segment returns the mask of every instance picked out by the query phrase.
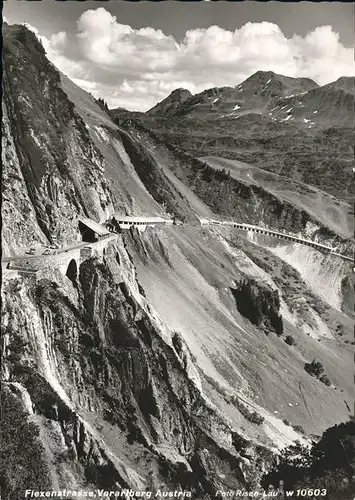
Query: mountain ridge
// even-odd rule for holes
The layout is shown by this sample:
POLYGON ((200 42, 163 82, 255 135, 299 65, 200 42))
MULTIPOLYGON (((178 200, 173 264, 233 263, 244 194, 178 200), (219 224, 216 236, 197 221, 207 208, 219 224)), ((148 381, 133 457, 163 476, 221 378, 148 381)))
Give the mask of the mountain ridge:
POLYGON ((348 183, 347 173, 354 163, 353 154, 353 146, 351 138, 353 125, 353 79, 345 77, 324 86, 318 86, 307 79, 301 79, 301 84, 310 89, 294 94, 278 92, 278 96, 270 97, 269 89, 259 88, 255 94, 253 80, 271 83, 273 73, 258 72, 251 77, 251 88, 244 87, 245 82, 235 87, 212 88, 190 97, 179 106, 171 111, 154 114, 144 113, 110 113, 114 120, 118 120, 122 123, 130 117, 144 124, 162 139, 195 156, 212 156, 239 161, 314 186, 336 197, 339 192, 344 200, 351 201, 354 191, 354 182, 348 183), (339 175, 334 178, 330 164, 333 164, 339 175))
MULTIPOLYGON (((234 87, 214 87, 193 95, 185 89, 176 89, 144 114, 175 117, 189 116, 205 118, 206 113, 214 113, 217 120, 221 115, 239 116, 245 112, 254 112, 268 114, 278 108, 283 109, 288 102, 292 103, 291 98, 306 99, 308 94, 317 96, 321 92, 338 92, 342 91, 351 95, 355 92, 355 88, 352 77, 341 77, 335 82, 322 86, 308 78, 294 78, 276 74, 271 71, 258 71, 234 87), (176 97, 184 90, 183 99, 176 97)), ((338 106, 340 102, 335 102, 333 106, 338 106)), ((284 114, 283 118, 289 116, 284 114)), ((275 112, 273 118, 275 119, 275 112)))
MULTIPOLYGON (((205 96, 210 97, 218 95, 222 91, 235 89, 240 90, 240 88, 246 85, 258 87, 263 84, 267 84, 271 80, 278 88, 279 93, 275 94, 280 97, 282 93, 297 89, 301 90, 315 88, 319 86, 316 82, 308 78, 292 78, 277 74, 271 71, 258 71, 236 86, 220 87, 213 87, 196 94, 192 94, 188 89, 174 89, 169 95, 146 112, 148 114, 174 114, 179 105, 183 105, 188 99, 194 98, 196 99, 200 96, 205 96)), ((272 88, 270 92, 274 92, 272 88)))

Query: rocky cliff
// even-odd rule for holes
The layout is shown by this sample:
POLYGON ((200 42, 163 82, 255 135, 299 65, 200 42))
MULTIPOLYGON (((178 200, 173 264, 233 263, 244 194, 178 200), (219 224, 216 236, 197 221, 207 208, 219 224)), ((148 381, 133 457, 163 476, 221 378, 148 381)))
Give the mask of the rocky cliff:
POLYGON ((2 138, 7 168, 4 173, 3 212, 5 252, 12 252, 19 247, 33 243, 39 239, 43 242, 53 242, 55 238, 61 241, 70 241, 75 238, 76 228, 73 221, 76 215, 81 214, 101 219, 112 210, 112 198, 104 171, 104 159, 90 139, 88 131, 82 119, 74 110, 74 106, 62 88, 59 73, 47 59, 43 48, 38 42, 35 35, 23 26, 5 27, 3 56, 4 64, 3 134, 2 138), (21 199, 21 204, 17 198, 17 192, 21 199))
POLYGON ((2 457, 4 499, 22 498, 23 489, 60 487, 73 488, 157 488, 163 484, 165 488, 190 490, 199 498, 207 498, 226 485, 239 487, 253 484, 252 465, 243 461, 232 442, 232 431, 202 396, 197 384, 187 374, 192 369, 189 357, 183 354, 184 342, 171 335, 159 322, 139 290, 133 266, 122 244, 118 242, 103 261, 90 260, 81 266, 80 275, 74 285, 58 275, 44 277, 40 280, 11 280, 4 283, 3 324, 5 350, 3 354, 5 426, 3 430, 4 447, 12 458, 2 457), (28 446, 23 449, 18 438, 14 438, 20 431, 29 435, 28 446))

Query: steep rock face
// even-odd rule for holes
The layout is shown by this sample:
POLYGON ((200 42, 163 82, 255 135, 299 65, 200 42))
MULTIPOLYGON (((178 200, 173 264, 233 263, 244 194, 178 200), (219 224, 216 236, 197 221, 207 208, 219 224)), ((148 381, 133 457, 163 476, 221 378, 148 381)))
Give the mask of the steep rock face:
MULTIPOLYGON (((158 310, 164 321, 174 332, 179 332, 196 362, 194 363, 206 377, 208 384, 204 385, 204 377, 201 378, 205 393, 238 428, 241 424, 249 438, 257 433, 258 442, 267 445, 269 436, 274 441, 300 438, 288 434, 292 427, 281 428, 283 418, 303 426, 307 432, 318 433, 314 425, 318 425, 325 415, 335 415, 335 398, 345 396, 347 381, 338 379, 350 370, 350 351, 343 341, 350 338, 351 320, 335 310, 329 298, 326 302, 319 297, 320 276, 314 277, 315 285, 311 291, 308 280, 313 265, 315 275, 319 265, 326 274, 329 263, 306 249, 302 260, 309 259, 309 272, 301 276, 291 265, 287 265, 270 251, 266 252, 260 235, 260 246, 256 245, 258 237, 251 241, 231 230, 216 227, 213 231, 191 227, 158 232, 148 230, 135 236, 125 232, 124 238, 137 266, 137 272, 149 301, 158 310), (276 334, 265 335, 263 326, 254 325, 239 312, 230 289, 247 277, 266 283, 264 296, 272 300, 279 293, 284 336, 291 335, 297 340, 297 347, 292 349, 276 334), (310 386, 310 380, 302 374, 304 363, 299 366, 300 359, 309 358, 311 352, 320 358, 332 373, 332 380, 337 379, 337 390, 319 393, 319 388, 310 386), (244 420, 245 416, 230 400, 234 393, 243 398, 243 404, 265 418, 265 422, 259 427, 244 420), (333 352, 341 347, 342 364, 335 368, 333 352), (337 322, 344 324, 344 337, 334 339, 337 322), (326 403, 330 411, 318 413, 319 405, 323 407, 326 403), (301 397, 299 383, 306 402, 301 397), (344 370, 344 360, 348 368, 344 370)), ((291 246, 280 243, 274 250, 284 248, 285 255, 290 252, 291 246)), ((338 411, 347 410, 342 398, 337 405, 338 411)), ((332 283, 332 277, 324 277, 324 281, 332 283)))
POLYGON ((20 220, 16 220, 11 210, 13 186, 10 181, 3 187, 5 200, 9 200, 4 208, 4 232, 10 234, 12 226, 18 226, 12 248, 25 243, 30 244, 35 232, 42 241, 54 242, 54 237, 60 240, 69 241, 76 238, 75 215, 82 214, 96 218, 104 218, 112 209, 109 187, 105 179, 103 158, 92 143, 84 123, 74 111, 74 106, 61 88, 59 73, 46 58, 44 50, 37 40, 34 34, 22 26, 4 27, 4 28, 5 40, 3 53, 4 63, 4 127, 5 133, 3 140, 6 144, 5 160, 8 164, 6 181, 9 176, 15 178, 20 196, 25 197, 23 202, 32 205, 29 211, 32 215, 34 226, 24 224, 26 234, 21 234, 20 220))
POLYGON ((3 220, 2 237, 3 251, 4 255, 9 255, 16 252, 17 248, 24 247, 35 242, 47 243, 47 238, 43 233, 37 219, 37 215, 28 192, 24 187, 26 185, 18 158, 16 152, 9 120, 5 106, 3 104, 2 137, 2 142, 3 162, 6 167, 3 171, 2 182, 2 212, 3 220), (27 231, 23 231, 23 227, 26 227, 27 231))
MULTIPOLYGON (((76 488, 80 486, 108 488, 158 486, 162 484, 171 488, 181 487, 194 491, 198 498, 207 498, 223 487, 238 487, 252 484, 252 462, 244 464, 232 444, 231 431, 212 408, 208 407, 195 385, 187 376, 189 360, 181 342, 174 336, 168 345, 163 339, 165 335, 144 299, 139 293, 137 282, 129 276, 133 269, 123 247, 112 247, 111 254, 102 261, 89 260, 81 266, 79 279, 74 288, 65 278, 45 278, 38 282, 20 279, 8 282, 3 291, 4 311, 3 325, 7 343, 4 360, 6 368, 5 400, 8 406, 8 419, 5 434, 6 446, 12 454, 16 453, 17 440, 13 444, 9 435, 12 431, 11 414, 22 414, 24 429, 42 444, 36 449, 37 466, 42 473, 43 486, 76 488), (152 484, 146 482, 150 476, 152 484)), ((24 486, 24 478, 10 470, 11 462, 7 461, 5 479, 5 500, 13 500, 24 486)), ((36 475, 27 477, 26 488, 36 487, 36 475)), ((21 451, 21 460, 28 460, 28 448, 21 451)))

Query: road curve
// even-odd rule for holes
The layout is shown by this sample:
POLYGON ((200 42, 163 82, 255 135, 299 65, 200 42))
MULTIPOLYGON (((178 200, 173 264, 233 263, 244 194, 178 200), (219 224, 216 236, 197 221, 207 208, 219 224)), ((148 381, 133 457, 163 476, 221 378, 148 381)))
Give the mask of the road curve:
MULTIPOLYGON (((354 258, 349 256, 338 253, 333 248, 314 241, 298 237, 290 234, 272 230, 267 228, 249 224, 232 221, 221 221, 210 219, 200 219, 201 226, 205 227, 206 226, 231 226, 237 229, 247 231, 251 231, 256 233, 265 234, 295 242, 303 245, 310 246, 318 250, 322 251, 349 261, 354 261, 354 258)), ((89 246, 95 245, 95 243, 84 242, 80 242, 61 248, 53 250, 47 255, 40 254, 30 255, 30 254, 10 256, 1 259, 1 262, 5 264, 7 263, 26 260, 28 261, 41 258, 44 260, 52 256, 89 246)), ((145 226, 152 226, 152 222, 147 217, 144 223, 141 217, 131 217, 131 222, 134 228, 136 223, 140 227, 145 226)), ((167 220, 166 225, 170 225, 171 221, 167 220)), ((112 232, 107 234, 112 236, 112 232)))
POLYGON ((233 221, 220 221, 209 219, 200 219, 201 225, 204 226, 231 226, 241 230, 250 231, 257 233, 269 235, 295 242, 306 246, 310 246, 321 251, 329 253, 332 255, 339 257, 345 260, 354 261, 354 258, 337 252, 331 247, 324 245, 320 243, 295 236, 287 233, 283 233, 278 231, 271 230, 267 228, 244 223, 240 223, 233 221))

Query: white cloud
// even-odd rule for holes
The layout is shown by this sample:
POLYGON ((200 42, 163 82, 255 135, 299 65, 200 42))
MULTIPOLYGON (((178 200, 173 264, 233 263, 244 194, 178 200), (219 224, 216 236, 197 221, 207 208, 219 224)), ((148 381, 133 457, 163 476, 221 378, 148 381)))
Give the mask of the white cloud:
POLYGON ((258 70, 270 70, 288 76, 313 78, 321 85, 343 76, 352 76, 354 72, 353 50, 345 47, 339 42, 339 35, 329 26, 322 26, 302 37, 297 35, 287 38, 277 25, 269 22, 249 23, 234 31, 229 31, 213 25, 207 29, 195 29, 187 31, 183 40, 178 42, 171 36, 149 27, 138 29, 122 24, 104 8, 100 8, 85 11, 77 21, 77 33, 71 35, 64 32, 56 33, 49 39, 40 37, 49 57, 56 66, 86 90, 90 90, 95 96, 104 98, 111 107, 122 106, 131 109, 146 110, 177 87, 184 87, 195 93, 214 86, 234 86, 258 70))
POLYGON ((74 83, 88 92, 91 92, 97 89, 97 84, 94 82, 87 81, 80 78, 72 78, 72 80, 74 83))

